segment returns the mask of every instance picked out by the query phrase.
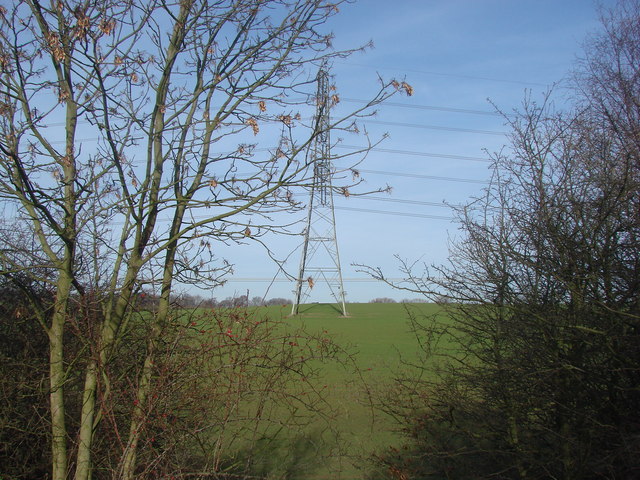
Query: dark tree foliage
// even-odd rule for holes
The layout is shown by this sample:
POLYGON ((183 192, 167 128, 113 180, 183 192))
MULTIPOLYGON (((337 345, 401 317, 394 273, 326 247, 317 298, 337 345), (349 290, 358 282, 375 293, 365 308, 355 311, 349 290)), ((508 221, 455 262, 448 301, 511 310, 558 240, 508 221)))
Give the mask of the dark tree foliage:
MULTIPOLYGON (((164 324, 154 371, 154 388, 145 400, 148 416, 139 450, 141 460, 135 474, 137 479, 176 478, 266 478, 279 471, 295 470, 304 453, 306 469, 320 468, 330 449, 324 444, 330 434, 289 439, 291 432, 304 432, 307 424, 333 417, 317 386, 320 364, 332 361, 346 363, 346 352, 323 335, 309 333, 301 329, 284 329, 282 322, 259 315, 253 308, 184 309, 179 304, 170 320, 164 324), (281 456, 288 441, 296 446, 285 458, 277 457, 273 450, 277 444, 281 456), (288 413, 288 430, 282 430, 282 412, 288 413)), ((0 477, 14 480, 49 478, 51 433, 48 418, 48 340, 38 321, 48 319, 54 297, 48 287, 25 276, 5 273, 0 280, 0 477)), ((144 365, 149 299, 141 297, 119 346, 119 353, 101 379, 112 395, 99 398, 103 419, 96 427, 93 473, 94 480, 116 478, 123 439, 127 431, 130 406, 138 401, 128 375, 144 365)), ((99 301, 88 294, 75 298, 68 319, 70 325, 64 342, 69 346, 66 360, 69 424, 81 409, 82 379, 75 367, 82 359, 80 352, 90 348, 100 316, 99 301)))
POLYGON ((0 462, 2 473, 10 478, 45 478, 49 469, 49 460, 46 446, 48 442, 48 424, 46 420, 46 397, 48 392, 41 387, 46 378, 48 351, 46 335, 34 319, 32 300, 38 302, 39 306, 44 306, 51 301, 50 293, 28 279, 17 275, 10 279, 4 277, 0 279, 0 462))
POLYGON ((464 238, 452 248, 450 264, 424 276, 415 276, 406 264, 416 290, 448 300, 442 303, 446 316, 412 319, 425 351, 425 362, 416 366, 421 374, 399 377, 381 407, 399 419, 409 440, 405 449, 379 455, 379 473, 395 478, 627 479, 640 477, 640 218, 640 2, 621 2, 617 10, 603 14, 604 31, 587 42, 587 54, 576 75, 576 110, 556 113, 548 96, 541 105, 526 99, 522 111, 508 117, 511 129, 511 148, 494 156, 492 182, 483 195, 458 211, 464 238))

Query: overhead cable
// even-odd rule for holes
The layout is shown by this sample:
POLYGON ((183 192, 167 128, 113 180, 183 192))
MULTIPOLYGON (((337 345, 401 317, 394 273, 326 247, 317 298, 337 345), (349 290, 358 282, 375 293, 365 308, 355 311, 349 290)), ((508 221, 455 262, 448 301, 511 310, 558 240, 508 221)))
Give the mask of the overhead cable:
MULTIPOLYGON (((371 151, 404 155, 418 156, 453 159, 489 163, 493 160, 487 158, 470 156, 436 153, 416 151, 412 151, 397 149, 388 149, 375 147, 370 149, 371 151)), ((362 151, 367 150, 367 148, 353 145, 336 144, 332 148, 341 148, 362 151)))
POLYGON ((505 136, 508 132, 493 131, 455 127, 442 126, 417 124, 413 123, 395 122, 372 120, 368 119, 364 119, 360 121, 364 123, 404 127, 447 131, 482 134, 505 136))
POLYGON ((418 178, 435 180, 467 183, 484 184, 488 184, 489 182, 485 180, 470 179, 466 178, 448 177, 426 175, 411 173, 395 172, 374 170, 364 169, 358 169, 358 172, 364 173, 385 175, 392 176, 396 176, 414 178, 418 178))
POLYGON ((416 200, 381 197, 369 195, 355 195, 351 198, 378 201, 404 204, 415 205, 430 206, 444 208, 450 208, 450 206, 443 202, 435 202, 416 200))
POLYGON ((355 208, 351 207, 335 206, 334 208, 337 210, 355 211, 359 212, 377 214, 381 214, 395 216, 401 216, 442 220, 454 221, 456 218, 449 216, 444 216, 424 214, 417 213, 388 211, 384 210, 369 209, 355 208))
MULTIPOLYGON (((453 113, 457 113, 492 116, 504 116, 502 113, 493 111, 469 109, 452 107, 434 106, 430 105, 405 103, 384 101, 380 106, 390 106, 402 108, 437 111, 453 113)), ((341 97, 340 100, 341 102, 365 104, 369 103, 366 99, 347 98, 341 97)))
POLYGON ((385 67, 375 66, 347 61, 336 62, 337 63, 348 66, 369 68, 375 70, 392 70, 395 72, 409 72, 430 75, 464 79, 477 80, 524 85, 538 86, 548 88, 549 84, 519 80, 478 76, 459 74, 444 72, 438 72, 425 70, 401 68, 385 67))

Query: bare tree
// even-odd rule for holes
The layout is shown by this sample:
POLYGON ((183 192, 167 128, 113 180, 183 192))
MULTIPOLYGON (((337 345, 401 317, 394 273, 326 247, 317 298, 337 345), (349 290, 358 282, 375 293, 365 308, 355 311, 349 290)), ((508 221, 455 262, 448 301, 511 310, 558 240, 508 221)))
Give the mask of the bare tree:
MULTIPOLYGON (((510 123, 510 147, 494 155, 492 182, 483 194, 457 211, 464 236, 452 246, 449 264, 422 271, 418 265, 402 264, 407 281, 399 287, 445 300, 444 312, 429 318, 414 317, 414 325, 424 348, 425 362, 415 365, 420 375, 399 376, 381 407, 401 420, 411 441, 408 451, 381 456, 381 462, 397 477, 437 478, 632 478, 638 475, 638 423, 635 413, 640 406, 638 345, 640 240, 640 152, 638 144, 640 92, 638 47, 640 40, 640 11, 638 2, 622 2, 620 9, 606 14, 604 32, 587 43, 587 56, 577 72, 579 102, 573 111, 557 112, 548 97, 538 104, 527 98, 521 111, 505 117, 510 123)), ((383 279, 382 271, 371 272, 383 279)))
MULTIPOLYGON (((291 191, 309 180, 307 147, 320 132, 314 121, 303 119, 318 66, 332 58, 350 54, 331 50, 331 35, 322 31, 327 20, 338 11, 341 2, 327 3, 314 0, 273 0, 150 2, 89 1, 78 3, 17 1, 0 10, 0 137, 1 195, 9 211, 31 223, 40 250, 55 273, 49 281, 56 295, 44 325, 49 342, 52 479, 66 478, 72 466, 77 480, 91 478, 93 434, 104 416, 97 407, 97 395, 112 395, 104 370, 118 353, 118 343, 144 287, 159 295, 152 322, 148 323, 146 353, 135 383, 138 388, 118 476, 132 479, 152 380, 158 339, 170 310, 170 297, 175 281, 216 284, 231 267, 215 258, 216 243, 258 240, 268 231, 285 231, 289 218, 277 215, 299 209, 291 191), (85 366, 84 383, 78 434, 69 431, 65 403, 66 372, 64 334, 74 302, 100 312, 86 351, 85 366)), ((354 121, 403 85, 381 82, 380 91, 362 108, 334 121, 330 128, 355 130, 354 121)))
POLYGON ((614 141, 590 117, 555 115, 546 106, 529 105, 513 123, 513 150, 495 158, 493 182, 484 195, 459 211, 464 238, 452 248, 449 266, 432 267, 426 275, 405 264, 406 277, 412 280, 403 287, 422 292, 433 300, 439 299, 443 310, 430 318, 414 314, 413 325, 426 355, 422 363, 413 365, 420 374, 397 377, 389 397, 383 398, 381 408, 401 420, 413 442, 413 451, 385 456, 382 462, 404 474, 438 478, 446 472, 454 478, 630 478, 639 470, 636 411, 640 404, 636 380, 640 372, 637 323, 640 318, 638 280, 640 218, 637 211, 640 177, 631 173, 640 157, 622 154, 614 141))

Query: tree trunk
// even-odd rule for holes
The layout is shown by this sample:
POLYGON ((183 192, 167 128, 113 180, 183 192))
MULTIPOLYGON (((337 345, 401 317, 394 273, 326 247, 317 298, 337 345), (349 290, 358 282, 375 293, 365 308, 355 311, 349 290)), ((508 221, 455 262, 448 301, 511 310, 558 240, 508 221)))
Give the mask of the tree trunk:
POLYGON ((64 480, 67 476, 68 461, 67 452, 67 433, 65 419, 64 384, 65 378, 63 333, 69 294, 71 286, 71 278, 62 271, 57 287, 57 298, 50 328, 48 332, 50 347, 49 361, 50 375, 50 399, 52 443, 52 480, 64 480))
MULTIPOLYGON (((133 480, 137 461, 137 449, 147 416, 147 402, 152 386, 152 379, 158 338, 162 330, 162 326, 167 320, 169 313, 170 298, 177 247, 177 243, 174 239, 168 248, 163 269, 163 280, 158 308, 147 342, 147 353, 140 378, 130 425, 128 442, 122 459, 121 476, 122 480, 133 480)), ((171 231, 173 239, 182 223, 184 208, 182 204, 177 210, 173 220, 171 231)))
POLYGON ((119 295, 114 308, 108 311, 101 329, 97 352, 92 356, 86 369, 84 386, 76 470, 74 480, 91 480, 91 449, 93 441, 93 436, 96 425, 96 403, 97 381, 101 366, 106 365, 110 354, 116 342, 116 333, 126 315, 133 289, 134 280, 137 276, 142 262, 135 252, 128 265, 128 273, 122 290, 119 295))
POLYGON ((74 478, 77 480, 87 480, 90 478, 91 466, 91 447, 93 439, 95 408, 95 400, 97 384, 97 368, 96 361, 93 357, 89 362, 86 373, 83 394, 80 429, 78 443, 77 464, 74 478))
POLYGON ((120 478, 124 480, 133 480, 135 477, 135 471, 137 459, 137 452, 138 446, 144 427, 147 414, 146 407, 148 397, 152 384, 152 377, 154 360, 154 356, 158 332, 159 328, 154 327, 148 342, 148 352, 144 364, 139 383, 130 426, 127 444, 122 458, 120 478))

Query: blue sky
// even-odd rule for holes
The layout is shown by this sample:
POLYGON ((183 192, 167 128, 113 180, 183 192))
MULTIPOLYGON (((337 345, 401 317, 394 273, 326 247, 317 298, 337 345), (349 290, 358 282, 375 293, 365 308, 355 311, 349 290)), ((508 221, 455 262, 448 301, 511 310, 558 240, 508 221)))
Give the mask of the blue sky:
MULTIPOLYGON (((489 175, 486 151, 499 151, 506 143, 504 119, 497 115, 490 101, 506 112, 518 107, 527 92, 537 99, 555 83, 556 94, 562 95, 563 83, 581 50, 585 37, 599 28, 597 5, 590 0, 384 0, 361 0, 344 8, 329 24, 335 35, 334 46, 338 49, 354 47, 373 40, 374 48, 333 64, 332 70, 341 98, 341 108, 355 107, 375 91, 377 74, 385 78, 405 78, 415 89, 414 97, 394 97, 366 127, 374 139, 386 133, 390 135, 360 166, 366 181, 364 189, 390 184, 394 191, 383 200, 351 197, 335 199, 338 242, 348 302, 365 302, 375 297, 391 297, 399 300, 412 296, 368 279, 352 264, 363 264, 382 268, 389 277, 399 277, 396 256, 429 264, 445 262, 447 254, 447 243, 458 235, 457 225, 448 220, 435 218, 452 216, 443 203, 461 203, 478 194, 489 175)), ((234 275, 226 285, 206 294, 220 299, 249 292, 251 296, 266 296, 292 298, 293 284, 277 275, 277 267, 268 261, 259 249, 249 246, 233 247, 223 254, 235 265, 234 275)), ((273 247, 280 258, 286 257, 301 243, 301 239, 277 239, 273 247)), ((296 250, 285 265, 293 274, 297 269, 301 254, 296 250)), ((326 291, 315 287, 310 301, 329 301, 326 291)))

